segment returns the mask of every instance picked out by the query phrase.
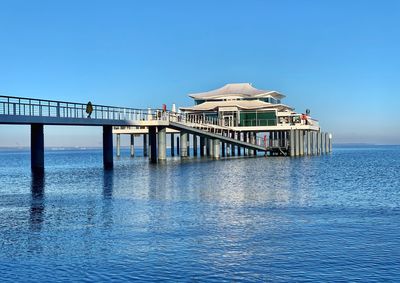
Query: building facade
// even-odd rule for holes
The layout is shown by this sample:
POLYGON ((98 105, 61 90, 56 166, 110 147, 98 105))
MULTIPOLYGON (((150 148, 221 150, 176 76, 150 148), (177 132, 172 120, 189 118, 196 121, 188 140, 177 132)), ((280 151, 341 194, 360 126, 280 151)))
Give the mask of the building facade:
POLYGON ((249 83, 231 83, 217 89, 201 93, 189 94, 190 97, 194 99, 194 106, 188 107, 181 107, 180 111, 190 116, 201 117, 204 119, 217 119, 222 126, 240 128, 250 127, 255 128, 287 126, 308 125, 318 127, 318 122, 310 117, 308 113, 296 113, 293 108, 281 102, 286 96, 276 91, 264 90, 255 88, 249 83))

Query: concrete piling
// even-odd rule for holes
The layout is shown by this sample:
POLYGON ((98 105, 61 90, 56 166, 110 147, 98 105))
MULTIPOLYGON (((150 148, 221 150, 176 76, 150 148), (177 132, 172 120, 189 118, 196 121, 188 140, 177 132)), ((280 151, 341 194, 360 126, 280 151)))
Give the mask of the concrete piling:
POLYGON ((166 127, 158 127, 158 160, 161 161, 165 161, 166 159, 166 127))
POLYGON ((193 156, 196 157, 197 157, 198 153, 198 147, 197 136, 195 135, 193 135, 193 156))
POLYGON ((184 158, 187 157, 188 157, 187 150, 188 146, 187 145, 187 140, 188 134, 183 132, 181 132, 180 135, 180 143, 181 141, 180 150, 180 156, 184 158))
POLYGON ((291 157, 295 156, 295 140, 294 131, 292 128, 290 131, 290 155, 291 157))
POLYGON ((155 126, 151 126, 150 128, 149 126, 149 134, 150 152, 150 159, 151 163, 157 163, 157 133, 156 128, 155 126))
POLYGON ((205 143, 205 139, 204 137, 200 137, 200 155, 201 157, 205 156, 206 152, 205 143))
MULTIPOLYGON (((242 148, 241 146, 237 146, 237 155, 240 156, 242 155, 242 148)), ((236 136, 236 139, 241 140, 243 140, 241 136, 242 136, 242 133, 240 132, 238 132, 236 136)))
MULTIPOLYGON (((33 172, 40 172, 44 170, 44 128, 43 124, 31 124, 31 168, 33 172)), ((111 148, 112 146, 112 132, 111 134, 111 148)), ((112 147, 111 149, 111 160, 112 158, 112 147)))
POLYGON ((326 154, 329 153, 329 133, 325 133, 325 152, 326 154))
POLYGON ((170 151, 171 157, 174 157, 175 155, 175 137, 173 133, 171 133, 170 136, 170 151))
POLYGON ((178 157, 180 154, 180 136, 178 136, 177 139, 177 143, 176 148, 178 157))
POLYGON ((209 137, 208 142, 209 152, 209 156, 213 158, 214 156, 214 144, 213 139, 210 139, 209 137))
POLYGON ((220 140, 218 139, 214 139, 213 142, 213 158, 216 159, 220 159, 220 140))
MULTIPOLYGON (((255 133, 251 132, 250 133, 249 139, 250 143, 255 144, 256 140, 256 138, 255 133)), ((249 151, 249 155, 254 156, 256 152, 255 150, 251 149, 249 151)))
POLYGON ((143 134, 143 156, 146 157, 148 156, 148 147, 147 134, 143 134))
MULTIPOLYGON (((235 147, 232 143, 230 146, 231 150, 231 156, 235 156, 235 147)), ((233 132, 231 132, 231 138, 235 139, 233 138, 235 138, 235 133, 233 132)))
POLYGON ((121 138, 120 134, 117 134, 116 137, 116 156, 119 157, 120 157, 120 148, 121 138))
POLYGON ((190 134, 187 134, 187 155, 189 158, 190 154, 190 134))
POLYGON ((295 156, 299 156, 300 152, 300 137, 299 130, 296 130, 294 131, 295 135, 295 156))
MULTIPOLYGON (((113 143, 112 126, 103 126, 103 163, 104 169, 108 170, 113 168, 113 143)), ((43 133, 43 127, 42 129, 42 135, 43 133)))
POLYGON ((134 136, 132 133, 130 136, 130 156, 133 157, 134 157, 135 153, 134 146, 134 136))
POLYGON ((300 146, 299 149, 299 154, 300 156, 304 156, 304 131, 302 130, 300 130, 298 131, 299 135, 299 142, 300 146))

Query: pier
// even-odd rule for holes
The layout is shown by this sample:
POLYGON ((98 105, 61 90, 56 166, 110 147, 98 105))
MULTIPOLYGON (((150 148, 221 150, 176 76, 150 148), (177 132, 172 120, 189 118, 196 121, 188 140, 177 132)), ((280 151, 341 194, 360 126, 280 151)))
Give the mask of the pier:
POLYGON ((171 155, 186 158, 190 156, 207 156, 214 159, 233 156, 253 156, 260 152, 267 156, 293 156, 316 155, 331 152, 332 142, 330 134, 322 133, 317 126, 297 124, 267 125, 263 126, 250 124, 245 127, 238 127, 234 125, 227 125, 225 119, 215 118, 209 118, 191 113, 180 113, 163 109, 140 109, 92 104, 93 110, 89 118, 86 112, 87 104, 81 103, 6 96, 0 96, 0 124, 30 125, 31 153, 31 167, 33 171, 44 171, 44 157, 45 125, 83 126, 97 126, 103 128, 103 164, 105 169, 113 169, 113 133, 117 136, 116 153, 120 156, 120 135, 125 134, 130 135, 130 155, 134 157, 135 136, 141 136, 143 140, 143 152, 153 163, 166 161, 167 134, 170 138, 171 155))

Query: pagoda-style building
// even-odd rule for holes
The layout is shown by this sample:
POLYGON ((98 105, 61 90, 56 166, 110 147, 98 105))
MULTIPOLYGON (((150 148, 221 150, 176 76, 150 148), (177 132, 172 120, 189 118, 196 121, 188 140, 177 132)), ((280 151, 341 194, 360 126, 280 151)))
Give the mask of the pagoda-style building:
POLYGON ((274 90, 264 90, 255 88, 249 83, 233 83, 214 90, 200 93, 189 94, 190 97, 194 99, 195 105, 191 107, 181 107, 180 110, 189 115, 203 116, 205 118, 215 118, 222 122, 223 126, 232 127, 247 127, 256 128, 263 127, 286 126, 301 125, 318 126, 318 123, 306 114, 295 113, 292 107, 282 104, 281 100, 286 96, 274 90))

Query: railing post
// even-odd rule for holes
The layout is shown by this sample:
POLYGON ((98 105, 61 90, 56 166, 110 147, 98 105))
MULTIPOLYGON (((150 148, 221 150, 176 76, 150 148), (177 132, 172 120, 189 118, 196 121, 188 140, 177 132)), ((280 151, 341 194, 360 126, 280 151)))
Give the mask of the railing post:
POLYGON ((59 119, 60 115, 60 104, 61 103, 57 102, 57 106, 55 107, 57 107, 56 114, 59 119))

